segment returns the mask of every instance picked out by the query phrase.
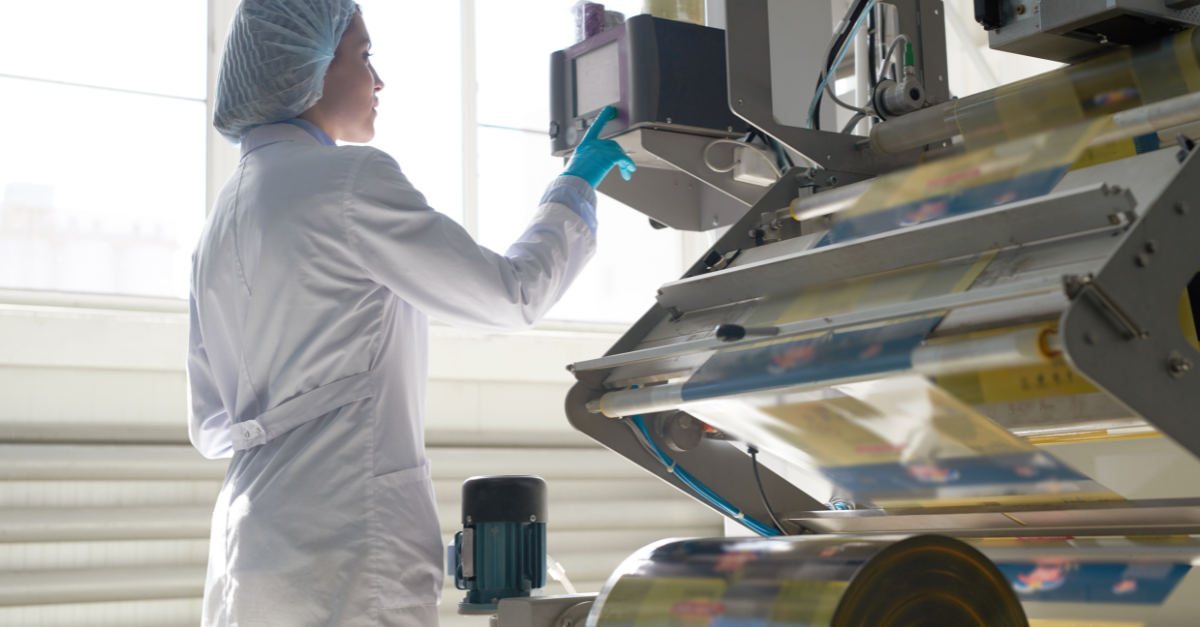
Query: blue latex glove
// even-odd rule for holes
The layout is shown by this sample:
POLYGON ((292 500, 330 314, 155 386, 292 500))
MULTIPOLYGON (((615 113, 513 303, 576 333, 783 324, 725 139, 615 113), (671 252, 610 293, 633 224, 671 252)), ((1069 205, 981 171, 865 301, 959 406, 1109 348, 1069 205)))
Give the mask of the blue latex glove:
POLYGON ((572 155, 563 174, 577 176, 588 182, 593 188, 597 187, 614 165, 619 165, 623 179, 629 180, 636 167, 633 162, 619 145, 615 141, 598 138, 609 119, 616 118, 616 108, 607 105, 597 117, 572 155))

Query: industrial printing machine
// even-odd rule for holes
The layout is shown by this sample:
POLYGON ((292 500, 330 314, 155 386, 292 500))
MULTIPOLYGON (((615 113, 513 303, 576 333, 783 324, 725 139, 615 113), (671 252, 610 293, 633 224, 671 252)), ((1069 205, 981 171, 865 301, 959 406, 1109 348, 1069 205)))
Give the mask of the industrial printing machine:
POLYGON ((488 614, 500 627, 900 626, 1170 627, 1200 625, 1200 509, 1200 353, 1194 313, 1200 298, 1200 164, 1192 137, 1200 118, 1200 16, 1198 0, 975 0, 975 15, 995 49, 1064 62, 1059 70, 955 100, 948 91, 944 4, 937 0, 855 1, 841 23, 824 2, 729 0, 724 31, 641 15, 552 56, 552 139, 555 155, 567 156, 606 104, 620 109, 601 135, 622 143, 639 167, 630 182, 610 175, 598 190, 648 215, 654 226, 721 234, 700 261, 656 293, 657 302, 606 355, 569 366, 578 381, 565 402, 572 426, 758 536, 665 540, 634 553, 597 595, 531 596, 544 582, 545 485, 524 477, 512 499, 503 478, 472 479, 464 489, 464 531, 451 549, 451 567, 468 597, 462 610, 488 614), (832 84, 854 73, 857 103, 837 103, 832 84), (854 115, 839 125, 838 105, 854 115))

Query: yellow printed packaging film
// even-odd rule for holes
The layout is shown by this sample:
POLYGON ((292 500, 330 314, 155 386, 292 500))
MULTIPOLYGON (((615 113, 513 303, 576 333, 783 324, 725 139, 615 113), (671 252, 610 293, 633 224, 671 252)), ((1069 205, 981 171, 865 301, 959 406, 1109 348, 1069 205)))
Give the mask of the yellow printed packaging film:
MULTIPOLYGON (((959 400, 969 405, 983 405, 1099 393, 1098 389, 1067 365, 1060 355, 1055 354, 1041 364, 1008 368, 990 369, 937 376, 934 380, 938 386, 959 400)), ((1044 328, 1057 334, 1057 323, 1038 323, 955 336, 952 340, 981 338, 1031 328, 1044 328)), ((931 341, 934 346, 947 339, 931 341)))
POLYGON ((1027 624, 1014 591, 1001 572, 980 553, 962 541, 936 536, 855 538, 823 536, 776 538, 722 538, 660 542, 638 551, 619 567, 599 594, 588 620, 588 627, 831 627, 870 625, 874 627, 1015 627, 1027 624))
MULTIPOLYGON (((941 318, 936 314, 803 337, 764 341, 719 351, 682 386, 687 412, 820 478, 821 484, 799 486, 814 494, 837 494, 866 505, 879 507, 932 506, 1118 500, 1122 498, 999 426, 923 376, 911 374, 913 354, 941 318)), ((796 293, 770 298, 751 313, 746 323, 754 326, 780 324, 960 292, 970 287, 994 256, 989 254, 974 258, 928 264, 807 288, 796 293)), ((1015 397, 1012 371, 994 371, 949 377, 952 388, 972 402, 993 402, 999 396, 1015 397)), ((1026 378, 1047 371, 1069 381, 1055 388, 1055 394, 1081 393, 1095 390, 1057 362, 1027 368, 1026 378)), ((1016 390, 1026 396, 1046 395, 1046 390, 1016 390)))
MULTIPOLYGON (((940 313, 926 315, 793 338, 742 344, 716 352, 682 387, 682 398, 688 402, 764 389, 816 383, 846 377, 862 377, 873 373, 905 369, 911 365, 912 352, 940 319, 940 313)), ((989 253, 968 258, 925 264, 903 269, 810 287, 799 291, 770 298, 751 313, 745 325, 773 325, 901 303, 963 291, 971 285, 995 255, 989 253)))
POLYGON ((1200 618, 1200 573, 1192 566, 1200 557, 1200 540, 1187 536, 1166 537, 1037 538, 1004 538, 969 540, 970 544, 985 554, 1003 572, 1021 601, 1031 627, 1171 627, 1196 625, 1200 618))
POLYGON ((862 507, 892 508, 1001 505, 1123 500, 1122 497, 963 404, 920 375, 904 375, 804 392, 756 394, 700 402, 687 407, 689 413, 802 469, 814 471, 835 487, 834 493, 853 500, 862 507))
POLYGON ((1200 90, 1200 36, 1195 29, 1190 29, 1132 50, 1126 49, 957 100, 952 117, 970 149, 982 148, 1090 119, 1099 119, 1117 112, 1200 90))
POLYGON ((879 177, 851 207, 834 215, 834 224, 820 245, 843 242, 965 214, 1043 195, 1050 192, 1085 152, 1090 144, 1111 122, 1110 116, 1100 119, 1083 121, 1037 134, 1026 134, 1007 142, 989 145, 965 154, 879 177))
POLYGON ((1088 148, 1090 144, 1112 126, 1112 114, 1200 90, 1200 33, 1191 29, 1132 50, 1126 49, 954 101, 953 108, 944 110, 945 124, 962 134, 967 154, 880 177, 852 207, 835 215, 834 227, 820 245, 838 243, 1047 194, 1071 168, 1081 168, 1158 149, 1157 133, 1088 148))

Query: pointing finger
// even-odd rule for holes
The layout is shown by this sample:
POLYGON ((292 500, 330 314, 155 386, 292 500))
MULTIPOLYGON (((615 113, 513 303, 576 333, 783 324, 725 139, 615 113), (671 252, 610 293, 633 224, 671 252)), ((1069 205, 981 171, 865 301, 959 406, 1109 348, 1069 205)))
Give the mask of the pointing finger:
POLYGON ((603 109, 585 135, 583 141, 594 140, 598 138, 609 120, 616 117, 617 113, 616 108, 610 105, 603 109))

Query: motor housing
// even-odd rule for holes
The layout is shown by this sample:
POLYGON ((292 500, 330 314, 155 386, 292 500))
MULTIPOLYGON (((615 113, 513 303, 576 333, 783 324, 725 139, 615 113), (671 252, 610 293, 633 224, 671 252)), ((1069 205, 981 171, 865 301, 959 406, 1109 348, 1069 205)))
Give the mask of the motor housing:
POLYGON ((530 596, 545 586, 547 574, 547 558, 546 554, 547 494, 545 480, 536 476, 482 476, 469 478, 462 486, 462 531, 455 533, 454 542, 448 548, 448 569, 453 575, 456 588, 468 592, 458 609, 460 614, 495 614, 500 599, 530 596))

